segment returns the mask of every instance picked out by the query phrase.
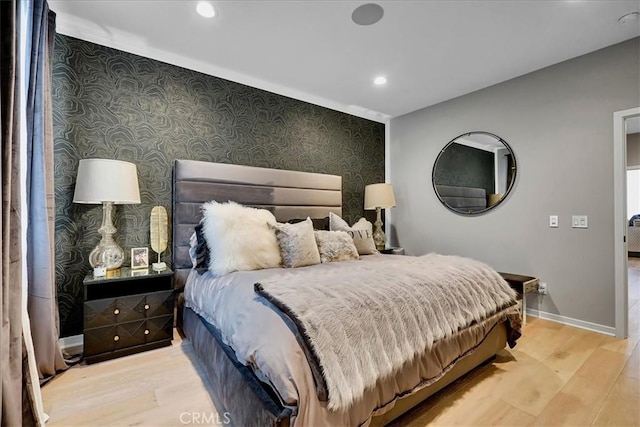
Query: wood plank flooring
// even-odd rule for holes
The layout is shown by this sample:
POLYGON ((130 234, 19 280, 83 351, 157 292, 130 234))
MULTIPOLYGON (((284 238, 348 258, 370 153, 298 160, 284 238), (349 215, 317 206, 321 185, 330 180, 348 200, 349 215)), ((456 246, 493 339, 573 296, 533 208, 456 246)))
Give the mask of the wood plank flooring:
MULTIPOLYGON (((516 348, 502 351, 494 363, 474 370, 393 423, 392 426, 579 426, 640 426, 640 259, 629 259, 629 274, 630 338, 623 340, 530 317, 516 348)), ((141 426, 222 425, 222 416, 218 416, 208 392, 211 386, 201 374, 191 346, 187 341, 175 340, 172 346, 93 365, 78 365, 59 376, 43 388, 45 411, 51 416, 47 426, 81 426, 132 425, 141 426)))

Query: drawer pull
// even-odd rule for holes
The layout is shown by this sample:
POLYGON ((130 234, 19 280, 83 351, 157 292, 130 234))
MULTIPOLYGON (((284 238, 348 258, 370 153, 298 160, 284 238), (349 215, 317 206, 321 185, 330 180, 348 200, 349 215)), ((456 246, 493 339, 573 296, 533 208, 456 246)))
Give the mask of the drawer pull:
POLYGON ((149 304, 145 304, 144 307, 145 310, 149 310, 150 307, 149 304))
POLYGON ((147 329, 145 329, 144 332, 145 335, 148 335, 149 334, 149 330, 147 329))
POLYGON ((113 313, 114 315, 118 315, 120 312, 121 311, 117 308, 115 309, 114 309, 113 313))
POLYGON ((115 335, 113 338, 114 341, 119 341, 119 339, 120 339, 118 335, 115 335))

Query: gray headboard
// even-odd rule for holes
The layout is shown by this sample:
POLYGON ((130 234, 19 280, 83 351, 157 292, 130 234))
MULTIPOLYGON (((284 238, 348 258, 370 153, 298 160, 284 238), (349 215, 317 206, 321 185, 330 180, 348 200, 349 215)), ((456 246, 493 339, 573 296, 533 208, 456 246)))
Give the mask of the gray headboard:
POLYGON ((448 207, 454 210, 469 213, 477 212, 485 210, 487 207, 487 197, 486 190, 482 188, 463 187, 443 185, 435 185, 437 195, 448 207))
POLYGON ((188 160, 176 160, 174 165, 173 182, 173 263, 176 289, 182 288, 192 264, 188 254, 190 237, 201 218, 201 204, 213 200, 220 202, 233 201, 246 205, 270 210, 280 222, 295 218, 324 218, 331 212, 342 215, 342 176, 246 166, 188 160))

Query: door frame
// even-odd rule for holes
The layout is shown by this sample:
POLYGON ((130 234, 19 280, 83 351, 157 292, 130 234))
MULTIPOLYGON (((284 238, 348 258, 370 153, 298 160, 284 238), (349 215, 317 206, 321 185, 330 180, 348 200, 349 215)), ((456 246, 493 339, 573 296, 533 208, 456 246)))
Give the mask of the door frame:
POLYGON ((617 337, 625 339, 628 335, 628 283, 627 260, 627 214, 626 210, 627 204, 626 199, 627 195, 626 174, 627 169, 626 136, 626 128, 625 119, 640 116, 640 107, 625 110, 614 112, 613 116, 614 172, 614 264, 615 286, 615 328, 617 337))

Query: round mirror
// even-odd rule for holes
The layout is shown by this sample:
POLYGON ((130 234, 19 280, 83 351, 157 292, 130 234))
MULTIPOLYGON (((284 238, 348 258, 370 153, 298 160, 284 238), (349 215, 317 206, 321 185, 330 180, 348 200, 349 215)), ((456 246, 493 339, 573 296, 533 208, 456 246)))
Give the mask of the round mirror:
POLYGON ((442 149, 435 162, 432 175, 433 187, 440 201, 449 209, 459 214, 468 215, 474 215, 483 213, 495 207, 505 199, 513 186, 516 175, 516 160, 513 152, 508 144, 501 138, 488 132, 476 131, 461 135, 451 141, 442 149))

